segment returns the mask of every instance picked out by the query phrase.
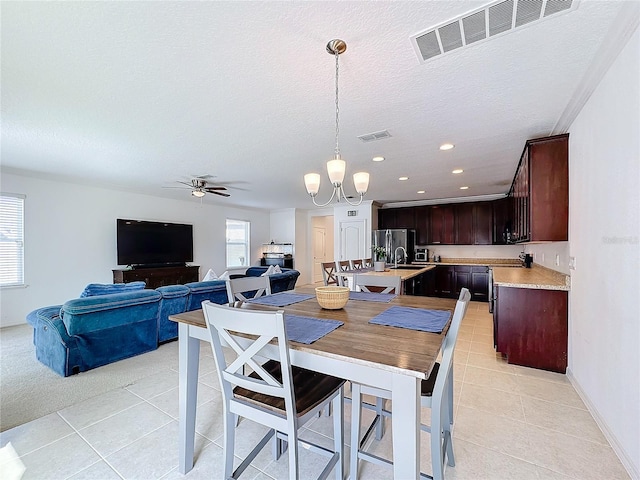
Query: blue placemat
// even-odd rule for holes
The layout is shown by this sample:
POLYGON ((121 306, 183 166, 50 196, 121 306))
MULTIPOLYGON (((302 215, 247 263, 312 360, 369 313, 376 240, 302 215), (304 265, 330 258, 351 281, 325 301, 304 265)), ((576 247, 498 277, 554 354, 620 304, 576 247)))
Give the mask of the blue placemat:
POLYGON ((392 326, 440 334, 451 316, 451 312, 440 310, 431 310, 408 307, 393 306, 370 320, 369 323, 381 325, 392 326))
POLYGON ((389 294, 366 292, 360 292, 350 291, 349 295, 349 299, 352 300, 379 302, 387 303, 397 296, 396 294, 389 294))
POLYGON ((263 296, 248 300, 247 303, 254 303, 264 305, 281 307, 297 303, 308 300, 315 297, 313 295, 283 292, 282 292, 271 295, 263 296))
POLYGON ((288 339, 299 343, 310 344, 323 337, 345 323, 340 321, 293 315, 285 315, 285 327, 288 339))

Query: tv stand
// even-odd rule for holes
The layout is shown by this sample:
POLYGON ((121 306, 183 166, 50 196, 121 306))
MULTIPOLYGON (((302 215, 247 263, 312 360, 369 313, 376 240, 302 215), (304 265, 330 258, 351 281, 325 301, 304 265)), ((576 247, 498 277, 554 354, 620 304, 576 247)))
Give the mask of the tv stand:
POLYGON ((185 283, 194 282, 199 280, 199 266, 188 266, 183 265, 179 266, 165 266, 159 267, 140 266, 130 269, 113 269, 113 283, 127 283, 135 281, 145 281, 147 289, 154 289, 161 286, 185 284, 185 283))

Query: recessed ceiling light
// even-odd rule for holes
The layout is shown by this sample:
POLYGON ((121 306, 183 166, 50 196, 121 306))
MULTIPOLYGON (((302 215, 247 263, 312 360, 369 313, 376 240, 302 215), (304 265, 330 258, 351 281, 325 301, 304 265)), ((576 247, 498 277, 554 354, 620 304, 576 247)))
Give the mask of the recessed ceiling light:
POLYGON ((381 162, 385 160, 385 157, 381 156, 376 156, 372 158, 372 161, 377 162, 381 162))
POLYGON ((421 190, 416 192, 419 194, 423 194, 426 192, 423 190, 421 190))
POLYGON ((443 144, 439 147, 441 151, 442 150, 449 150, 454 148, 454 145, 450 143, 446 143, 444 144, 443 144))
POLYGON ((399 177, 400 182, 401 181, 405 181, 408 180, 409 177, 403 176, 404 177, 399 177))
POLYGON ((454 174, 458 174, 463 173, 463 169, 455 169, 451 172, 454 174))
POLYGON ((467 186, 463 186, 459 188, 462 190, 465 190, 470 188, 467 186))

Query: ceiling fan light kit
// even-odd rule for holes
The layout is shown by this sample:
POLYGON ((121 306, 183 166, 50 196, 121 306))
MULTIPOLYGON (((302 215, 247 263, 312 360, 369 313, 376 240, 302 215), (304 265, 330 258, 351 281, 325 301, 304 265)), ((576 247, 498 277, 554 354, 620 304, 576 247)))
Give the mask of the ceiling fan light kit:
POLYGON ((320 204, 316 202, 316 197, 319 191, 321 179, 320 174, 316 173, 309 173, 303 176, 307 192, 311 197, 314 204, 319 207, 325 207, 335 199, 339 203, 343 198, 349 205, 356 206, 361 204, 365 193, 367 192, 369 184, 369 173, 365 172, 358 172, 353 175, 354 186, 360 198, 356 203, 351 202, 345 194, 343 188, 343 181, 345 176, 346 166, 346 162, 341 157, 339 147, 339 114, 338 91, 339 65, 339 55, 346 51, 346 44, 343 40, 335 39, 329 42, 326 47, 327 52, 335 56, 336 68, 335 95, 336 113, 335 117, 336 131, 335 135, 336 139, 335 153, 333 159, 327 162, 327 172, 330 181, 333 187, 332 195, 326 203, 320 204))

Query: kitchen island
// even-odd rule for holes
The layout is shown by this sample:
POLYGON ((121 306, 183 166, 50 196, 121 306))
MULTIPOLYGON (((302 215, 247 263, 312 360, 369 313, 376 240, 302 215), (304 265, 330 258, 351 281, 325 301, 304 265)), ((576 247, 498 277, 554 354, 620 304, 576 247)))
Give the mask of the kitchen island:
POLYGON ((359 269, 340 272, 340 275, 347 278, 350 287, 353 291, 353 276, 357 274, 377 276, 400 276, 402 284, 402 293, 414 294, 414 283, 420 276, 429 271, 434 269, 436 265, 399 264, 397 267, 391 266, 386 267, 384 271, 375 271, 371 269, 359 269))
POLYGON ((493 268, 494 326, 494 342, 497 351, 507 356, 508 363, 565 373, 567 365, 568 314, 568 294, 570 279, 568 275, 534 264, 532 268, 493 268))

